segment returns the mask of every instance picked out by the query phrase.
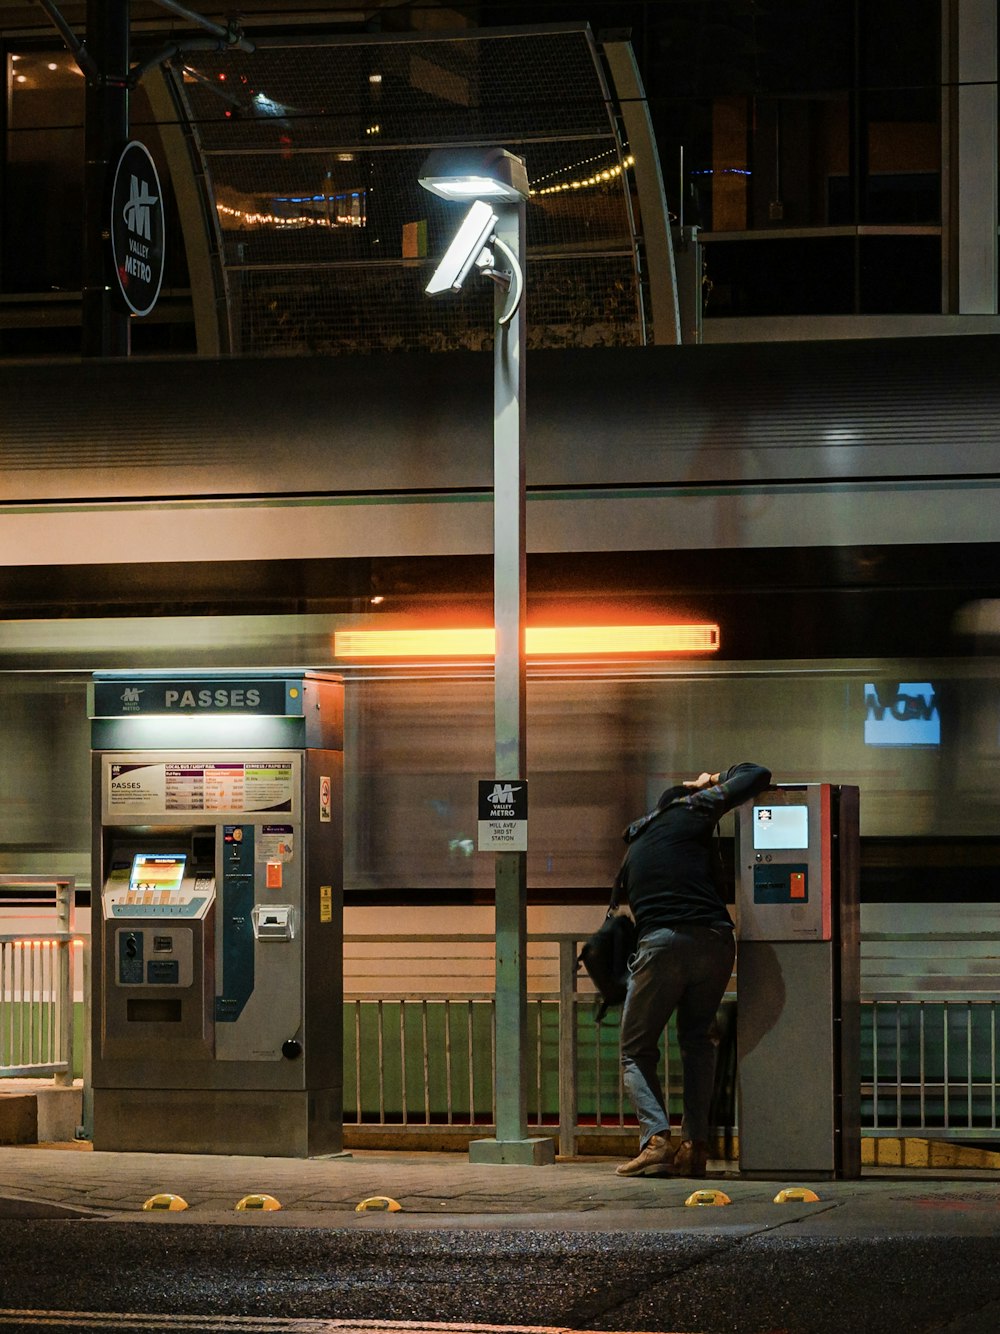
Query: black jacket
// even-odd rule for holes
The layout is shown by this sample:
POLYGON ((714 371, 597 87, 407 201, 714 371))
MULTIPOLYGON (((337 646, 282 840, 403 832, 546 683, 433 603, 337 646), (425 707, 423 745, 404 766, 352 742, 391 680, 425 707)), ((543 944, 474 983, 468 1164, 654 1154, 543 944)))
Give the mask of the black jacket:
POLYGON ((769 787, 772 773, 759 765, 742 763, 721 774, 718 784, 671 799, 658 814, 631 825, 624 836, 630 844, 619 880, 621 897, 629 903, 636 921, 639 939, 653 929, 691 924, 732 926, 720 881, 717 849, 713 849, 713 832, 724 814, 769 787))

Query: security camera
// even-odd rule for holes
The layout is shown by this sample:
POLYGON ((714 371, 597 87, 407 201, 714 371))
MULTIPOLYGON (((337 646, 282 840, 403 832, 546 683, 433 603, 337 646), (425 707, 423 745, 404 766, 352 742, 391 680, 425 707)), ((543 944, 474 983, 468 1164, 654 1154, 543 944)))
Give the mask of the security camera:
POLYGON ((487 203, 478 199, 472 204, 452 242, 425 289, 427 295, 433 296, 460 291, 466 278, 479 259, 492 236, 499 217, 487 203))

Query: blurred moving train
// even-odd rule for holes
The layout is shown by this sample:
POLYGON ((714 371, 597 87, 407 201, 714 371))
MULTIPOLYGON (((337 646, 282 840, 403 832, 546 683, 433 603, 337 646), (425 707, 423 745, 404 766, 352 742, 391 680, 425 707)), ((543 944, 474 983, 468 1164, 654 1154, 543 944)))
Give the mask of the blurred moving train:
MULTIPOLYGON (((605 898, 620 855, 620 829, 674 780, 748 759, 767 764, 780 782, 852 782, 861 785, 863 902, 893 904, 995 903, 1000 897, 1000 685, 996 652, 1000 623, 1000 380, 996 344, 987 336, 878 341, 540 352, 529 359, 528 446, 528 625, 691 624, 717 626, 717 644, 696 653, 544 653, 529 664, 530 903, 590 908, 605 898)), ((476 779, 493 773, 490 660, 468 655, 358 661, 338 654, 335 634, 361 626, 488 626, 491 622, 491 357, 472 353, 299 361, 161 361, 0 367, 0 486, 1 871, 89 874, 87 678, 95 668, 304 666, 342 670, 347 683, 345 882, 347 906, 463 908, 492 902, 493 861, 474 852, 476 779)))

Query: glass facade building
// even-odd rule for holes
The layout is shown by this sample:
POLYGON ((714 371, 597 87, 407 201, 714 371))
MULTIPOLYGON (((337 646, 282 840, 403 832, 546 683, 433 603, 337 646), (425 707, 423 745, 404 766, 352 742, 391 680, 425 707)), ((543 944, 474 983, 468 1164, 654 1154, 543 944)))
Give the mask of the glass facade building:
MULTIPOLYGON (((217 50, 154 5, 133 4, 131 134, 150 147, 164 184, 169 242, 162 296, 152 317, 132 323, 133 351, 143 353, 329 354, 482 345, 486 294, 470 289, 462 331, 421 298, 419 279, 440 241, 449 210, 420 197, 414 174, 428 145, 498 141, 526 156, 532 188, 528 231, 533 278, 530 337, 537 346, 634 345, 675 340, 729 341, 800 336, 945 331, 964 318, 996 315, 997 17, 988 0, 822 0, 804 9, 792 0, 749 6, 737 0, 672 0, 668 3, 412 6, 299 6, 247 6, 242 23, 255 51, 217 50), (657 246, 672 248, 672 277, 657 274, 657 246)), ((0 8, 5 90, 0 179, 0 355, 74 354, 78 349, 82 282, 86 76, 41 12, 0 8)), ((83 5, 65 11, 83 38, 83 5)))

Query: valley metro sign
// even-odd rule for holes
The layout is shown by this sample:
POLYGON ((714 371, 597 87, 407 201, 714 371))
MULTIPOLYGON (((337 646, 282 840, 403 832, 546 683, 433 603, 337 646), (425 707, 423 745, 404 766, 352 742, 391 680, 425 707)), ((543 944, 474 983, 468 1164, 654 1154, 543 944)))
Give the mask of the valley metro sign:
POLYGON ((164 267, 164 211, 162 193, 155 165, 147 149, 139 141, 131 141, 123 150, 116 169, 112 194, 110 231, 114 263, 119 290, 130 311, 137 316, 148 315, 155 305, 161 288, 164 267))

